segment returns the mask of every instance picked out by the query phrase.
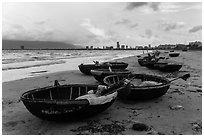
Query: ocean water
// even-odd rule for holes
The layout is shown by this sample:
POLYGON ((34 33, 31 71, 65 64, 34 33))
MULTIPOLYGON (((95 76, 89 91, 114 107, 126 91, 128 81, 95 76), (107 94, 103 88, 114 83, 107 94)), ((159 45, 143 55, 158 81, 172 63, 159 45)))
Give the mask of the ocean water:
POLYGON ((94 60, 98 60, 99 62, 110 61, 114 59, 122 58, 132 56, 138 55, 143 53, 143 51, 139 50, 3 50, 2 53, 2 82, 4 82, 25 78, 30 77, 34 77, 39 75, 43 75, 49 73, 72 70, 78 70, 78 65, 82 63, 93 63, 94 60))

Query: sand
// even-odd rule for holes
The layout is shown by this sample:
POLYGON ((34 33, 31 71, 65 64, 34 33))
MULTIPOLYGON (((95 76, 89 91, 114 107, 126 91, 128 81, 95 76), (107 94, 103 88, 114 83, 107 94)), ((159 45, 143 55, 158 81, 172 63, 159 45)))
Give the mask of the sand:
POLYGON ((62 135, 73 134, 71 135, 80 134, 109 134, 133 135, 160 134, 175 135, 183 134, 187 135, 198 134, 202 134, 202 58, 202 51, 192 51, 184 52, 180 51, 180 57, 170 58, 171 61, 175 61, 183 63, 183 66, 179 72, 169 73, 165 73, 155 70, 151 70, 145 67, 140 66, 137 61, 137 57, 130 57, 117 60, 129 63, 128 69, 136 73, 142 73, 159 75, 171 79, 189 72, 191 76, 186 82, 180 79, 172 82, 168 92, 163 96, 159 98, 146 101, 123 101, 117 98, 113 105, 103 112, 96 116, 79 121, 71 122, 53 122, 42 120, 32 115, 25 107, 19 99, 22 93, 31 89, 53 85, 54 81, 58 80, 60 84, 77 83, 100 84, 91 76, 87 76, 81 73, 79 70, 54 73, 48 75, 29 78, 2 83, 2 135, 62 135), (148 131, 137 131, 132 129, 133 124, 137 122, 143 123, 150 127, 148 131))

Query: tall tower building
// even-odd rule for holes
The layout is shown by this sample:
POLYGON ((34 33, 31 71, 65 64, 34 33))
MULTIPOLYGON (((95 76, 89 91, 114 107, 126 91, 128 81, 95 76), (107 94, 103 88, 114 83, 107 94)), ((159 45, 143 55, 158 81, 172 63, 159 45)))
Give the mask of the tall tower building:
POLYGON ((120 49, 120 45, 118 41, 117 44, 117 49, 120 49))

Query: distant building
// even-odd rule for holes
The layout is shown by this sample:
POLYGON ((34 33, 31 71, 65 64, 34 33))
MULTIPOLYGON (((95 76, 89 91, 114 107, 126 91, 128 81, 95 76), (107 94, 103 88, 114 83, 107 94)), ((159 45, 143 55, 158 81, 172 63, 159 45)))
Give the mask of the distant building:
POLYGON ((144 49, 148 49, 148 46, 145 46, 144 49))
POLYGON ((135 50, 136 49, 140 50, 144 48, 141 46, 135 46, 135 50))
POLYGON ((110 50, 113 49, 113 46, 106 46, 106 49, 110 50))
POLYGON ((164 45, 160 45, 156 48, 159 49, 165 49, 163 50, 168 49, 174 49, 176 45, 170 44, 166 44, 164 45))
POLYGON ((121 45, 121 49, 125 49, 125 45, 121 45))
POLYGON ((189 45, 189 49, 196 50, 201 50, 202 48, 202 42, 198 41, 194 41, 196 42, 190 42, 189 45))
POLYGON ((118 41, 117 44, 117 49, 120 49, 120 45, 118 41))
POLYGON ((24 46, 20 46, 20 49, 23 50, 24 50, 24 46))

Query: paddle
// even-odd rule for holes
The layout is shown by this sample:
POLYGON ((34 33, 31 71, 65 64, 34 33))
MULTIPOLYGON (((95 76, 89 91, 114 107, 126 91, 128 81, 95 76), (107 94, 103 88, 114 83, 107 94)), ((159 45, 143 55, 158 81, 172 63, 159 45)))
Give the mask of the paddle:
POLYGON ((169 81, 171 82, 181 78, 182 79, 186 81, 190 76, 190 73, 186 73, 188 74, 185 74, 182 76, 176 78, 172 80, 169 81))

